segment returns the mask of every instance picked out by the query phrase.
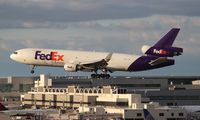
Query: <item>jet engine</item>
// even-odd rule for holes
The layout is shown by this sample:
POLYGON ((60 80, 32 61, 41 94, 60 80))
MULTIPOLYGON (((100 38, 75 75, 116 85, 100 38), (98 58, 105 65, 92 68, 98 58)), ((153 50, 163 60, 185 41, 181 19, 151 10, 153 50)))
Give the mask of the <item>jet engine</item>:
POLYGON ((147 45, 143 45, 141 49, 141 50, 143 54, 147 54, 146 53, 149 49, 151 47, 147 45))
POLYGON ((64 67, 65 71, 70 72, 75 72, 79 70, 81 70, 81 66, 78 64, 68 63, 64 65, 64 67))

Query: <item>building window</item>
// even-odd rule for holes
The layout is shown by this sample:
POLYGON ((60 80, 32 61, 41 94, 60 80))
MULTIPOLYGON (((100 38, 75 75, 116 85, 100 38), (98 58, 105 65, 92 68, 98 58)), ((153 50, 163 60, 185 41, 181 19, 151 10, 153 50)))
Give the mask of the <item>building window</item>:
POLYGON ((98 90, 98 93, 101 93, 101 90, 98 90))
POLYGON ((179 116, 184 116, 184 114, 183 113, 179 113, 179 116))
POLYGON ((128 102, 117 102, 116 105, 119 106, 128 106, 128 102))
POLYGON ((76 93, 79 93, 79 90, 76 90, 76 93))
POLYGON ((94 93, 97 93, 97 90, 94 90, 94 93))
POLYGON ((171 103, 167 103, 167 106, 173 106, 173 103, 169 102, 171 103))
POLYGON ((3 92, 11 92, 13 87, 13 85, 11 84, 0 84, 0 91, 3 92))
POLYGON ((171 116, 174 116, 174 113, 171 113, 171 116))
POLYGON ((83 89, 82 90, 81 88, 80 93, 83 93, 83 89))
POLYGON ((92 93, 92 90, 89 90, 89 93, 92 93))
MULTIPOLYGON (((167 120, 183 120, 178 118, 176 118, 178 119, 174 118, 167 118, 167 120)), ((184 118, 184 120, 185 120, 185 119, 184 118)))
POLYGON ((159 116, 164 116, 164 113, 159 113, 159 116))
POLYGON ((85 90, 85 93, 88 93, 88 90, 85 90))
POLYGON ((141 113, 137 113, 138 118, 139 116, 143 116, 142 115, 141 113))

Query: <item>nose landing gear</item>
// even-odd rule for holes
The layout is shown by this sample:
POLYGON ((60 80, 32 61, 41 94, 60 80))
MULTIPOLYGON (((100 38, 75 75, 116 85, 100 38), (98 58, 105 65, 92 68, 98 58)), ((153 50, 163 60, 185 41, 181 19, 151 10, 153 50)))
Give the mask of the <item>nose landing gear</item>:
POLYGON ((35 70, 34 72, 35 65, 30 65, 31 69, 31 72, 29 73, 34 74, 35 70))

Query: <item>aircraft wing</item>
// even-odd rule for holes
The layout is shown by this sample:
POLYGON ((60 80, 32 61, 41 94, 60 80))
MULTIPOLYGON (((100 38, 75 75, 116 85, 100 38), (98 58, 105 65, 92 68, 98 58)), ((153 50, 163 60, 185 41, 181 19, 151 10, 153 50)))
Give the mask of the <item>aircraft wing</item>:
POLYGON ((109 53, 106 57, 106 58, 98 60, 90 61, 80 62, 80 66, 85 69, 93 70, 96 69, 101 69, 105 68, 108 64, 108 63, 110 60, 112 56, 112 53, 109 53))

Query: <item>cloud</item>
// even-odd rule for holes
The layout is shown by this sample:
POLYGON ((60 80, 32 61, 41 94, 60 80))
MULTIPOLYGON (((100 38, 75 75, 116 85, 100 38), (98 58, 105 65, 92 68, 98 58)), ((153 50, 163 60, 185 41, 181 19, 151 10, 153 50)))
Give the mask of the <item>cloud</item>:
MULTIPOLYGON (((9 28, 44 27, 50 26, 51 24, 62 23, 75 22, 88 21, 105 20, 122 19, 139 18, 143 18, 156 15, 168 15, 189 16, 191 17, 200 15, 199 8, 200 1, 196 0, 189 0, 191 1, 185 0, 169 0, 165 1, 155 0, 124 0, 122 3, 121 0, 61 0, 4 0, 0 0, 0 17, 1 15, 0 24, 0 28, 9 28)), ((168 22, 170 24, 175 24, 176 20, 172 21, 168 21, 163 19, 164 22, 168 22)), ((142 24, 139 21, 138 24, 142 24)), ((198 22, 195 23, 198 24, 198 22)))
POLYGON ((152 45, 168 32, 171 28, 176 27, 180 27, 181 29, 180 33, 177 38, 174 44, 175 46, 184 47, 184 54, 196 55, 196 51, 200 51, 199 46, 200 42, 199 39, 200 37, 198 31, 200 31, 200 27, 198 25, 198 21, 200 21, 200 17, 177 16, 163 15, 155 15, 151 16, 142 18, 121 19, 113 20, 101 20, 81 22, 59 23, 49 23, 43 24, 31 23, 24 23, 24 28, 6 29, 0 29, 0 35, 3 40, 1 43, 1 49, 5 50, 6 48, 10 50, 27 47, 57 48, 62 49, 90 50, 120 52, 141 54, 140 49, 142 45, 152 45))

